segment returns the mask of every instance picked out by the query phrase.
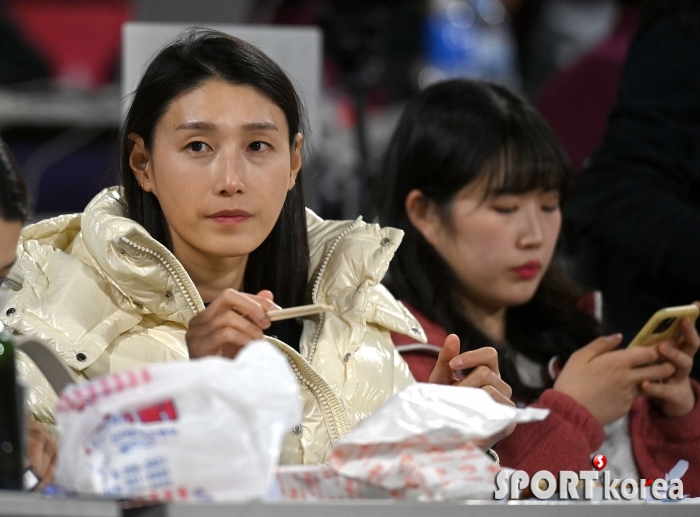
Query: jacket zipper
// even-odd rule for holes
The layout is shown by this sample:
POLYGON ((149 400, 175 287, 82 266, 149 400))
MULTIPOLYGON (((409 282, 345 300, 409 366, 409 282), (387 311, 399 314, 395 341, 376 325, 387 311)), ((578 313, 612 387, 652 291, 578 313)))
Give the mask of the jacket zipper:
POLYGON ((127 245, 152 256, 162 264, 166 270, 174 279, 180 290, 183 294, 188 305, 195 315, 200 312, 194 300, 198 295, 195 297, 190 293, 185 285, 185 283, 170 262, 161 254, 149 248, 138 244, 123 236, 120 236, 121 240, 127 245))
MULTIPOLYGON (((362 217, 360 216, 338 236, 336 238, 331 245, 322 262, 321 267, 315 279, 311 295, 312 303, 317 303, 317 295, 320 282, 332 255, 339 242, 353 229, 362 221, 362 217)), ((308 358, 307 360, 310 365, 314 357, 319 337, 325 321, 325 312, 321 312, 319 319, 319 323, 309 348, 308 358)))
MULTIPOLYGON (((280 342, 272 341, 288 356, 292 369, 300 383, 307 386, 317 400, 327 426, 331 444, 335 444, 338 440, 350 430, 350 423, 344 406, 327 382, 315 371, 311 365, 317 346, 321 331, 325 322, 325 313, 321 313, 319 323, 309 348, 308 359, 306 359, 288 346, 280 342)), ((323 260, 312 289, 312 303, 317 303, 317 295, 320 282, 332 255, 339 242, 354 228, 363 220, 359 217, 339 235, 335 238, 323 260)))
POLYGON ((317 401, 323 415, 332 445, 350 430, 350 423, 343 404, 327 382, 317 373, 306 359, 289 346, 278 340, 268 337, 268 340, 286 354, 290 365, 299 382, 304 385, 310 390, 317 401))

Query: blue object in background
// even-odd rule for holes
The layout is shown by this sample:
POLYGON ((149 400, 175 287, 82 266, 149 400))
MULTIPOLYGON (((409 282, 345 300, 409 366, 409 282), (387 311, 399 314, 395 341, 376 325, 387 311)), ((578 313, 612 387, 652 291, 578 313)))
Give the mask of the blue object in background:
POLYGON ((458 77, 466 77, 496 82, 515 89, 519 89, 520 83, 517 70, 515 42, 508 14, 499 0, 432 0, 430 4, 431 8, 425 24, 424 45, 425 66, 419 77, 419 85, 423 87, 440 80, 458 77))

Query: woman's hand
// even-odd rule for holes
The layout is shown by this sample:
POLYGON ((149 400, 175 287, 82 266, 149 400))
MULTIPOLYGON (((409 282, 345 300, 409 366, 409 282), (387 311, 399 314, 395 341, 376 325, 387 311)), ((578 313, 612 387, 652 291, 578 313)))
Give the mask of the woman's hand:
POLYGON ((686 316, 681 321, 682 336, 676 342, 670 341, 665 341, 656 346, 661 357, 675 367, 675 372, 669 377, 660 382, 644 381, 641 386, 642 390, 647 396, 652 404, 661 412, 668 417, 678 417, 686 415, 692 411, 696 403, 695 395, 691 385, 689 376, 693 363, 693 358, 700 345, 700 338, 694 326, 686 316))
POLYGON ((555 390, 566 394, 588 409, 602 426, 619 419, 628 412, 634 400, 640 393, 640 385, 646 381, 660 381, 674 374, 676 367, 668 362, 653 364, 660 356, 655 346, 616 350, 621 341, 621 335, 617 334, 599 338, 572 354, 554 384, 555 390))
POLYGON ((512 393, 511 387, 501 379, 498 364, 498 353, 493 347, 485 347, 459 354, 460 344, 459 337, 454 334, 449 334, 446 339, 443 347, 438 357, 436 365, 429 379, 430 383, 472 387, 484 389, 498 402, 513 406, 510 400, 512 393), (472 369, 466 377, 461 378, 457 372, 472 369))
POLYGON ((26 450, 29 463, 41 481, 38 487, 42 488, 53 481, 54 475, 54 471, 57 455, 57 444, 49 432, 39 423, 29 418, 26 425, 27 448, 26 450))
MULTIPOLYGON (((496 402, 506 405, 516 406, 511 400, 512 390, 510 386, 501 379, 498 364, 498 353, 494 348, 485 347, 459 354, 460 346, 459 337, 454 334, 449 334, 446 339, 437 361, 436 365, 429 379, 430 383, 479 388, 487 392, 496 402), (463 378, 458 378, 455 372, 472 368, 471 372, 463 378)), ((486 439, 473 440, 480 448, 487 449, 510 434, 515 428, 517 424, 513 423, 499 433, 486 439)))
POLYGON ((242 347, 254 340, 263 338, 263 330, 272 325, 267 315, 268 311, 281 308, 273 302, 273 294, 269 291, 261 291, 256 295, 242 293, 233 289, 226 289, 216 297, 206 309, 191 319, 186 337, 190 358, 196 358, 213 355, 219 355, 230 358, 235 357, 242 347))

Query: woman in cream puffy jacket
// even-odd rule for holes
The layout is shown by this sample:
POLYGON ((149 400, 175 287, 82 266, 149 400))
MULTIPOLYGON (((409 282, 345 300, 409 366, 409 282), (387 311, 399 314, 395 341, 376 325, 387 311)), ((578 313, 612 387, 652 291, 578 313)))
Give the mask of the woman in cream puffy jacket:
MULTIPOLYGON (((293 87, 280 68, 256 48, 240 40, 215 31, 195 29, 161 51, 150 64, 138 86, 123 131, 121 157, 122 188, 107 189, 96 197, 82 214, 61 216, 29 227, 22 233, 16 265, 7 279, 2 298, 2 320, 17 332, 35 335, 48 342, 81 379, 155 362, 182 360, 215 354, 232 357, 251 340, 265 336, 287 355, 302 388, 303 423, 289 432, 282 451, 283 463, 319 463, 331 445, 394 393, 414 380, 393 346, 388 332, 408 333, 425 340, 420 324, 379 284, 403 232, 357 221, 323 221, 304 208, 300 177, 302 138, 300 131, 301 107, 293 87), (333 313, 271 324, 266 313, 278 305, 286 306, 325 302, 333 307, 333 313)), ((495 399, 508 404, 509 388, 500 379, 492 350, 473 351, 469 361, 483 365, 464 385, 489 388, 495 399)), ((30 385, 30 402, 34 418, 50 426, 55 395, 28 359, 22 367, 30 385)), ((452 371, 443 360, 434 381, 453 384, 452 371)))

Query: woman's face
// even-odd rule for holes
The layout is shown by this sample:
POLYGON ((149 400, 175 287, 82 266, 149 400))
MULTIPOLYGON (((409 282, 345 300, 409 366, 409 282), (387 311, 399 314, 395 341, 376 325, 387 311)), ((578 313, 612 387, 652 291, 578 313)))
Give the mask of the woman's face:
POLYGON ((449 211, 450 224, 446 224, 436 215, 431 233, 424 235, 448 264, 460 282, 467 301, 488 310, 497 310, 525 303, 532 298, 544 274, 551 262, 561 225, 561 217, 558 192, 533 191, 521 194, 494 195, 484 198, 485 182, 476 181, 463 188, 454 199, 449 211))
POLYGON ((0 283, 8 275, 15 261, 17 245, 22 225, 21 221, 6 221, 0 217, 0 283))
POLYGON ((175 256, 194 255, 216 258, 244 256, 256 249, 270 233, 278 218, 288 192, 294 185, 301 163, 301 134, 295 136, 296 146, 290 146, 289 130, 283 110, 252 87, 235 85, 219 80, 209 80, 196 89, 174 100, 156 126, 152 150, 146 150, 140 137, 133 135, 135 143, 130 163, 143 189, 154 194, 158 199, 170 230, 175 256))

